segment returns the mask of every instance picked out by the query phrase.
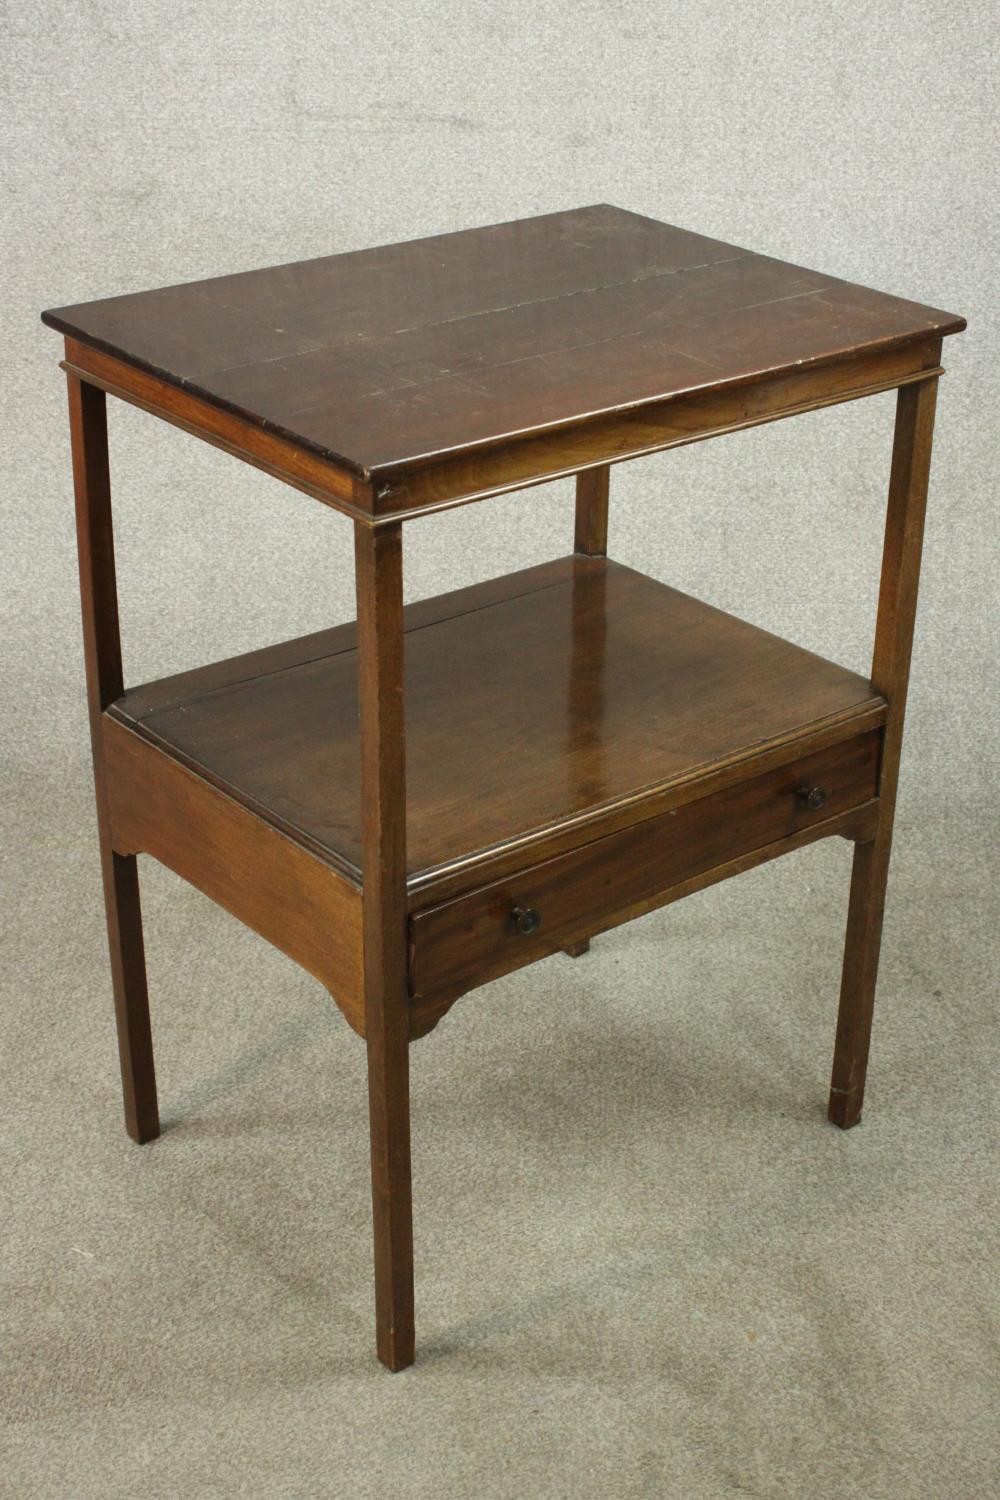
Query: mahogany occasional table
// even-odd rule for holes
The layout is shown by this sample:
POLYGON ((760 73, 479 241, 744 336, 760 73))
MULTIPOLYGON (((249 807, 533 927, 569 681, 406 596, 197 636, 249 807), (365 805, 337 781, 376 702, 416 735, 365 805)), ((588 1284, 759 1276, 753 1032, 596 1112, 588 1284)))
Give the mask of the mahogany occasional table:
POLYGON ((899 763, 942 336, 962 330, 964 319, 778 261, 603 204, 500 225, 62 308, 42 316, 65 337, 85 648, 101 850, 127 1130, 140 1143, 159 1133, 136 863, 140 850, 169 866, 319 978, 368 1049, 378 1357, 393 1370, 414 1360, 408 1049, 467 991, 554 952, 583 953, 592 935, 826 835, 856 843, 829 1115, 842 1128, 858 1122, 862 1103, 899 763), (870 681, 606 558, 610 464, 891 388, 898 391, 883 565, 870 681), (121 669, 104 394, 109 392, 279 478, 353 521, 358 622, 125 691, 121 669), (560 560, 403 608, 402 523, 569 474, 577 475, 574 553, 560 560))

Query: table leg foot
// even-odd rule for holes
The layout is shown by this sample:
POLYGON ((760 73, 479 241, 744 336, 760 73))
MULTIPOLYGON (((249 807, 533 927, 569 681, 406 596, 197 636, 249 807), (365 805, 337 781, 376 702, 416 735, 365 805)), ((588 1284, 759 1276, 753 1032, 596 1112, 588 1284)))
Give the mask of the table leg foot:
POLYGON ((130 1137, 140 1145, 156 1138, 160 1133, 136 858, 107 851, 103 854, 105 897, 126 1128, 130 1137))
POLYGON ((891 831, 887 825, 874 841, 855 846, 841 992, 828 1113, 829 1120, 844 1130, 860 1121, 864 1095, 880 949, 891 831))
POLYGON ((369 1045, 369 1099, 370 1103, 377 1358, 391 1371, 398 1371, 413 1363, 415 1354, 413 1257, 408 1058, 408 1041, 390 1037, 369 1045))
POLYGON ((860 1122, 863 1097, 863 1089, 844 1092, 831 1087, 828 1106, 828 1118, 830 1122, 845 1130, 852 1127, 860 1122))

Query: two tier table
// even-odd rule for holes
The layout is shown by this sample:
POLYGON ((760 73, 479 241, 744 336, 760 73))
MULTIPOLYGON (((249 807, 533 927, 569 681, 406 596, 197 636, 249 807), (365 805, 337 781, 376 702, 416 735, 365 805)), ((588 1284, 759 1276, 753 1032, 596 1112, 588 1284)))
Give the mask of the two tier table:
POLYGON ((378 1357, 393 1370, 414 1360, 409 1050, 463 994, 552 953, 582 954, 594 934, 827 835, 855 842, 829 1119, 846 1128, 860 1118, 889 860, 942 337, 964 328, 963 319, 605 205, 61 308, 42 316, 65 336, 86 667, 105 896, 127 1129, 139 1143, 159 1132, 137 875, 139 851, 167 865, 302 965, 325 986, 368 1051, 378 1357), (898 393, 871 679, 825 660, 606 558, 611 464, 888 389, 898 393), (354 523, 357 621, 126 691, 121 662, 108 469, 107 392, 302 490, 354 523), (403 608, 403 522, 570 474, 576 476, 575 547, 568 557, 403 608))

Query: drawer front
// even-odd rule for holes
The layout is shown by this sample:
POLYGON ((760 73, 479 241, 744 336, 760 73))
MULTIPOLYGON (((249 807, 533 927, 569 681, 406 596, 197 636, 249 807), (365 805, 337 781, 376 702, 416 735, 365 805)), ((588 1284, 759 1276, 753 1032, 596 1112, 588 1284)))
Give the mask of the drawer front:
POLYGON ((668 900, 672 889, 764 847, 795 839, 876 798, 881 731, 876 730, 617 832, 453 900, 415 913, 411 916, 411 991, 414 998, 460 993, 608 927, 668 900))

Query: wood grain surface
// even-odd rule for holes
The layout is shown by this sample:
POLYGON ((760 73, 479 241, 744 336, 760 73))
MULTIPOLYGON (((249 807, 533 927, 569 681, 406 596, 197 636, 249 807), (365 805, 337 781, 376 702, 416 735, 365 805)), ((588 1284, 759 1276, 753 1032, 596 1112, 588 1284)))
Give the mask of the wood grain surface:
POLYGON ((876 797, 881 731, 870 732, 664 813, 441 905, 415 913, 412 919, 411 985, 418 1011, 420 998, 470 989, 661 904, 672 888, 758 848, 773 845, 870 803, 876 797), (539 922, 534 931, 525 936, 511 919, 515 909, 531 909, 539 922), (798 793, 815 787, 823 793, 822 805, 812 810, 798 793))
POLYGON ((354 1031, 364 1035, 365 1017, 362 978, 362 918, 360 890, 312 853, 118 721, 105 714, 101 744, 110 782, 110 818, 114 847, 121 857, 145 852, 174 871, 306 969, 328 989, 354 1031))
POLYGON ((685 395, 743 384, 958 331, 962 318, 607 205, 595 206, 60 308, 42 314, 48 324, 366 479, 459 453, 685 395))
MULTIPOLYGON (((881 723, 885 705, 865 678, 603 557, 577 557, 548 572, 542 588, 517 575, 491 584, 463 591, 452 612, 446 600, 411 607, 406 638, 407 854, 411 905, 489 879, 495 860, 522 865, 700 795, 725 772, 738 777, 750 762, 765 770, 768 754, 780 761, 881 723)), ((360 883, 362 858, 360 753, 356 702, 358 661, 352 630, 311 639, 298 657, 294 645, 254 654, 239 664, 192 674, 123 696, 113 713, 360 883)))

